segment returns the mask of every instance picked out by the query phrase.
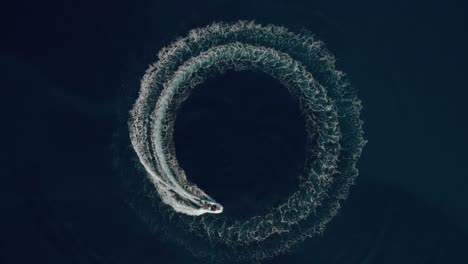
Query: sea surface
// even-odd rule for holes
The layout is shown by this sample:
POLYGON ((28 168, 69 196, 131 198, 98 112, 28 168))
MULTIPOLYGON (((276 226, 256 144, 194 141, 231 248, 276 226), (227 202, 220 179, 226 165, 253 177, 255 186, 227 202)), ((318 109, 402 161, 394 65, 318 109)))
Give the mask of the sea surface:
MULTIPOLYGON (((129 111, 138 94, 140 80, 148 66, 156 60, 158 51, 192 29, 223 21, 253 20, 257 23, 281 25, 298 32, 306 30, 322 41, 336 59, 337 68, 344 72, 361 100, 364 137, 368 142, 358 163, 359 175, 340 211, 321 235, 298 244, 287 253, 265 260, 265 263, 468 263, 468 92, 467 81, 468 37, 466 33, 468 5, 461 1, 265 1, 180 1, 78 1, 14 1, 1 10, 0 73, 2 120, 1 125, 3 171, 0 178, 1 218, 0 263, 207 263, 207 258, 195 257, 183 246, 161 230, 152 230, 132 207, 120 173, 122 169, 116 147, 132 153, 131 143, 122 139, 129 111)), ((306 130, 298 105, 278 81, 263 73, 229 71, 202 83, 182 105, 176 120, 174 137, 178 160, 190 179, 224 204, 226 216, 242 219, 267 212, 294 192, 305 158, 306 130)))

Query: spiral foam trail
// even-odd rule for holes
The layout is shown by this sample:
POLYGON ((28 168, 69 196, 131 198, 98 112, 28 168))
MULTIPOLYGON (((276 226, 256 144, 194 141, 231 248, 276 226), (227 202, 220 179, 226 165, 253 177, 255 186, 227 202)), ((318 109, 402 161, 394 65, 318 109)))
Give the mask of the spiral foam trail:
POLYGON ((335 69, 333 56, 329 54, 322 43, 306 33, 296 34, 284 28, 270 25, 264 26, 251 22, 241 21, 233 24, 215 23, 206 27, 192 30, 187 37, 178 40, 160 51, 157 62, 150 66, 141 81, 140 94, 130 113, 129 128, 131 142, 140 162, 162 201, 174 210, 158 207, 157 211, 181 230, 175 239, 183 244, 195 254, 203 256, 212 247, 221 249, 210 257, 217 256, 217 260, 223 259, 240 260, 260 260, 274 256, 285 251, 306 238, 322 232, 327 224, 336 214, 341 202, 346 199, 350 187, 358 173, 356 165, 365 143, 360 117, 361 103, 341 72, 335 69), (178 108, 196 86, 214 74, 222 74, 227 70, 263 72, 280 81, 297 100, 306 122, 307 138, 307 158, 298 189, 282 204, 264 214, 241 221, 213 215, 201 215, 212 211, 203 206, 208 203, 222 209, 221 205, 194 184, 189 181, 184 170, 179 165, 176 157, 173 137, 174 125, 178 108), (190 243, 190 237, 196 237, 205 242, 195 245, 190 243), (194 218, 186 215, 199 215, 194 218))

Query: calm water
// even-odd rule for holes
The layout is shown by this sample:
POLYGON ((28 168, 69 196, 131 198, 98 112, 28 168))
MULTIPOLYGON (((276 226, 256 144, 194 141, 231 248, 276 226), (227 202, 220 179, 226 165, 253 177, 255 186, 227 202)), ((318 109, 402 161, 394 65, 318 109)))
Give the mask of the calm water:
MULTIPOLYGON (((296 30, 307 29, 324 41, 331 52, 336 55, 338 68, 346 72, 364 105, 363 113, 365 137, 369 141, 359 163, 360 175, 340 213, 331 223, 321 238, 307 240, 289 254, 272 259, 270 263, 468 263, 468 167, 466 151, 468 144, 466 65, 468 40, 465 31, 467 6, 460 3, 417 1, 341 1, 207 1, 202 4, 195 1, 157 1, 95 3, 91 1, 23 2, 13 4, 2 18, 4 28, 0 53, 3 119, 3 149, 1 157, 5 164, 0 186, 3 231, 0 246, 0 263, 200 263, 182 248, 151 232, 125 201, 125 192, 115 169, 119 161, 112 150, 116 140, 114 135, 125 123, 124 117, 136 95, 139 79, 160 48, 195 27, 207 25, 213 21, 235 21, 239 19, 254 19, 258 22, 283 25, 296 30)), ((228 73, 203 83, 183 105, 176 122, 175 141, 180 162, 192 179, 228 207, 225 214, 241 218, 260 213, 276 205, 295 190, 297 174, 303 163, 305 134, 302 117, 296 104, 279 83, 264 74, 243 72, 228 73)))

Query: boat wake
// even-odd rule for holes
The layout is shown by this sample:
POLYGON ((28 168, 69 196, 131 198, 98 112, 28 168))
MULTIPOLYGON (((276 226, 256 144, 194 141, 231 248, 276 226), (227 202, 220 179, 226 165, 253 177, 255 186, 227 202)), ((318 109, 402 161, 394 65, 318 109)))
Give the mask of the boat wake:
POLYGON ((140 93, 131 111, 128 126, 132 146, 151 184, 143 184, 138 193, 141 200, 150 200, 150 205, 133 204, 147 224, 162 227, 172 237, 200 257, 209 258, 218 263, 226 259, 244 261, 267 259, 286 251, 299 242, 322 232, 329 221, 336 215, 341 203, 348 195, 349 189, 358 173, 356 165, 365 142, 360 118, 361 104, 354 91, 349 85, 343 73, 335 69, 334 58, 326 49, 323 43, 306 33, 296 34, 283 27, 270 25, 264 26, 251 22, 241 21, 236 23, 217 23, 190 31, 188 36, 180 39, 160 51, 157 62, 150 66, 141 81, 140 93), (212 76, 222 74, 228 70, 264 72, 281 82, 298 102, 306 122, 307 138, 307 158, 298 188, 286 201, 267 213, 240 221, 222 216, 223 206, 191 182, 177 161, 173 136, 177 111, 196 86, 212 76))

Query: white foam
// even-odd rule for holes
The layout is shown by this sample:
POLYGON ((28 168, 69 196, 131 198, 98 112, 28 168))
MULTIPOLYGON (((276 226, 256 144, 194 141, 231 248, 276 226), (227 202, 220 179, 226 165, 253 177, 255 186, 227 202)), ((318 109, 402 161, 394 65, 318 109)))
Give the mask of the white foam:
POLYGON ((158 192, 162 202, 172 207, 176 212, 193 216, 221 212, 203 209, 203 203, 207 201, 217 205, 216 201, 188 180, 185 171, 179 166, 175 153, 173 138, 174 122, 178 108, 196 86, 214 73, 221 74, 228 70, 251 70, 264 72, 279 80, 298 101, 306 122, 308 134, 307 152, 309 156, 297 191, 283 203, 266 214, 241 221, 235 221, 225 218, 208 218, 200 217, 190 220, 190 225, 181 214, 179 220, 181 224, 188 223, 190 232, 213 243, 236 247, 261 243, 273 237, 279 242, 269 250, 253 251, 249 259, 261 259, 286 251, 297 242, 321 232, 338 210, 357 174, 355 166, 365 142, 362 136, 362 123, 359 118, 360 102, 348 85, 342 72, 335 70, 334 59, 326 50, 321 42, 306 34, 295 34, 282 27, 258 25, 252 22, 241 21, 233 24, 215 23, 207 27, 192 30, 187 37, 180 39, 160 51, 157 62, 149 67, 141 82, 140 94, 130 114, 129 127, 131 142, 140 161, 158 192))

